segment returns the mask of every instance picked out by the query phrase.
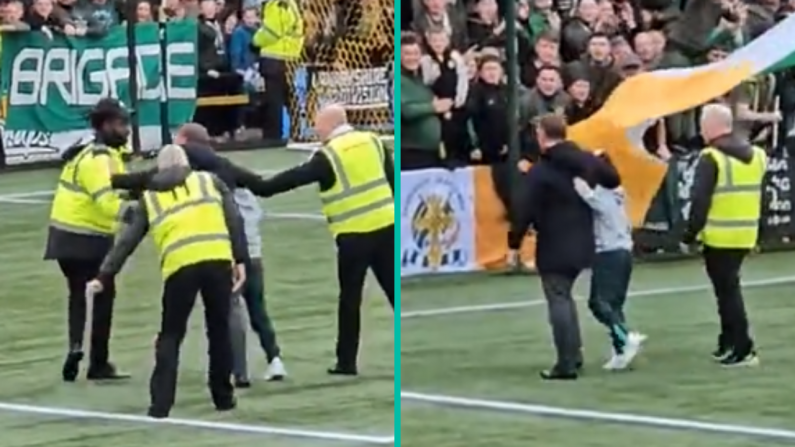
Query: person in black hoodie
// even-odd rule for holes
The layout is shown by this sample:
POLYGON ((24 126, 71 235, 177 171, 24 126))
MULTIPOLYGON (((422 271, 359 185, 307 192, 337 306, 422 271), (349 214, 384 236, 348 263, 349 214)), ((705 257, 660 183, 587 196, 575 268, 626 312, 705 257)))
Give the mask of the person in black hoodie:
POLYGON ((580 177, 611 190, 621 185, 618 173, 610 164, 581 149, 574 143, 566 140, 566 123, 563 117, 556 115, 545 115, 538 120, 536 134, 542 154, 539 160, 521 180, 518 205, 514 210, 509 238, 509 264, 518 265, 518 251, 523 238, 531 224, 536 233, 536 266, 540 275, 549 310, 550 321, 557 353, 557 362, 551 369, 540 372, 544 380, 577 380, 579 370, 582 366, 581 338, 578 316, 572 293, 573 285, 581 271, 590 267, 595 256, 595 244, 592 209, 580 198, 573 184, 574 178, 580 177))
POLYGON ((699 240, 703 245, 702 253, 706 271, 717 299, 721 328, 717 348, 712 357, 724 366, 753 366, 759 363, 750 334, 740 281, 740 272, 744 259, 757 242, 762 196, 762 184, 766 168, 766 155, 763 149, 751 145, 732 134, 733 113, 729 107, 721 104, 709 104, 703 108, 700 125, 702 136, 706 145, 697 164, 690 196, 691 200, 689 219, 683 237, 684 244, 691 244, 699 240))

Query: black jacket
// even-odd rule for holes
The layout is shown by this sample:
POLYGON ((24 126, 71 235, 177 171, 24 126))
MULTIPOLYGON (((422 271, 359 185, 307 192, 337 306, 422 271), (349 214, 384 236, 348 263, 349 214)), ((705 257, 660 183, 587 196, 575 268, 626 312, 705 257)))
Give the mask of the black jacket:
MULTIPOLYGON (((336 175, 330 162, 322 151, 317 151, 304 163, 284 171, 268 179, 261 178, 246 185, 256 196, 268 197, 292 190, 297 188, 315 183, 319 186, 320 191, 325 191, 333 187, 336 180, 336 175)), ((394 167, 392 158, 389 154, 385 154, 384 161, 384 173, 394 193, 394 167)))
MULTIPOLYGON (((182 146, 188 158, 192 170, 212 172, 231 190, 238 188, 247 188, 249 184, 260 180, 260 176, 255 173, 237 165, 226 158, 219 155, 209 146, 196 143, 187 143, 182 146)), ((157 172, 156 167, 148 170, 114 175, 111 180, 114 189, 121 189, 129 191, 136 197, 146 188, 150 178, 157 172)))
MULTIPOLYGON (((147 209, 141 198, 138 203, 131 207, 125 217, 126 225, 122 228, 112 248, 102 264, 99 277, 105 284, 121 270, 125 262, 143 240, 150 228, 147 209)), ((214 183, 222 197, 223 212, 230 237, 234 259, 239 263, 244 262, 247 258, 247 247, 242 223, 232 193, 221 180, 213 176, 214 183)), ((176 167, 158 172, 152 176, 148 184, 148 189, 156 191, 169 191, 182 184, 192 171, 188 168, 176 167)))
MULTIPOLYGON (((683 236, 683 242, 689 244, 695 242, 697 236, 705 227, 718 177, 718 167, 712 156, 702 156, 698 160, 690 193, 691 203, 689 217, 683 236)), ((751 144, 732 135, 728 135, 714 139, 709 145, 719 150, 730 157, 737 159, 747 164, 753 160, 754 153, 751 144)))
POLYGON ((574 276, 591 265, 595 251, 592 210, 580 197, 574 188, 573 179, 577 176, 610 189, 620 186, 620 180, 617 172, 610 164, 585 151, 580 150, 575 143, 563 142, 548 149, 522 179, 519 205, 514 211, 509 238, 509 248, 518 249, 528 228, 532 225, 536 233, 536 266, 540 274, 559 274, 574 276))

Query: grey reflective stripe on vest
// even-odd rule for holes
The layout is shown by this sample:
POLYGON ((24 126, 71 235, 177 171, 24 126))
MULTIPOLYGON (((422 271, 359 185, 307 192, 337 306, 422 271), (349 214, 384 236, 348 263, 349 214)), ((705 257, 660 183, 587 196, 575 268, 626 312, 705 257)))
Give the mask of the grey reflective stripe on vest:
POLYGON ((385 198, 362 207, 357 208, 352 210, 327 217, 327 221, 331 224, 339 223, 379 209, 383 207, 394 205, 394 198, 385 198))
MULTIPOLYGON (((342 191, 338 193, 321 197, 321 202, 327 205, 339 201, 385 186, 389 186, 387 179, 383 176, 377 179, 352 187, 349 179, 343 168, 343 164, 337 153, 332 148, 327 148, 322 152, 329 157, 330 161, 336 169, 337 179, 340 184, 342 191)), ((374 145, 377 150, 379 159, 383 166, 385 154, 379 139, 373 135, 368 142, 374 145)), ((365 143, 362 143, 353 147, 363 146, 365 143)))
POLYGON ((164 212, 162 206, 159 202, 156 193, 152 192, 148 192, 149 202, 154 215, 150 222, 150 226, 156 226, 161 223, 168 217, 192 207, 207 204, 220 203, 219 199, 211 196, 208 177, 201 173, 197 173, 201 197, 179 204, 164 212))
POLYGON ((218 233, 216 234, 203 234, 190 236, 180 240, 164 248, 161 254, 161 264, 165 261, 170 253, 190 245, 201 243, 216 241, 224 241, 228 242, 230 239, 229 235, 224 233, 218 233))
POLYGON ((75 193, 88 195, 92 200, 96 201, 103 195, 113 192, 113 188, 109 186, 100 189, 92 193, 91 193, 86 189, 79 185, 75 183, 71 183, 64 180, 59 180, 59 185, 65 189, 75 193))
POLYGON ((707 226, 719 228, 729 228, 733 229, 742 228, 756 229, 758 226, 758 220, 737 220, 715 219, 707 219, 707 226))
MULTIPOLYGON (((729 157, 725 154, 718 151, 714 151, 718 156, 722 165, 722 169, 725 174, 725 183, 721 185, 716 185, 714 192, 716 194, 750 192, 761 192, 761 184, 739 185, 734 184, 733 174, 729 157)), ((754 152, 754 157, 752 161, 756 161, 757 156, 756 149, 752 149, 754 152)))

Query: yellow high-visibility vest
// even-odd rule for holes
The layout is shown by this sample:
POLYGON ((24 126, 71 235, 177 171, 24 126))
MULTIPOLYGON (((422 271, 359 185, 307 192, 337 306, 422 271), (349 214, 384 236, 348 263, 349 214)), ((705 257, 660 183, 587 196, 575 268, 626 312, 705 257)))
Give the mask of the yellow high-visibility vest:
POLYGON ((51 208, 50 221, 51 226, 71 233, 106 236, 115 234, 118 229, 124 213, 123 201, 111 186, 111 174, 125 172, 121 150, 91 143, 63 166, 51 208))
POLYGON ((288 60, 300 58, 303 49, 305 32, 303 16, 298 5, 295 0, 269 0, 263 5, 261 26, 252 38, 252 44, 260 49, 260 56, 265 57, 288 60))
POLYGON ((226 223, 222 203, 222 196, 216 187, 210 174, 202 172, 192 172, 182 185, 165 192, 146 191, 143 195, 148 215, 149 231, 161 256, 161 269, 164 280, 184 267, 202 262, 216 260, 233 262, 233 255, 229 232, 226 223))
POLYGON ((700 241, 707 246, 717 248, 741 248, 752 249, 757 243, 759 223, 761 212, 762 184, 766 169, 766 155, 763 149, 753 146, 754 155, 751 162, 747 164, 712 147, 707 147, 702 152, 702 156, 712 157, 718 168, 718 177, 707 218, 707 223, 700 236, 700 241))
POLYGON ((322 151, 332 165, 336 178, 334 186, 328 190, 320 193, 323 212, 334 236, 345 233, 364 233, 374 231, 394 224, 394 197, 384 170, 386 151, 382 143, 375 134, 351 130, 333 138, 325 144, 322 151))

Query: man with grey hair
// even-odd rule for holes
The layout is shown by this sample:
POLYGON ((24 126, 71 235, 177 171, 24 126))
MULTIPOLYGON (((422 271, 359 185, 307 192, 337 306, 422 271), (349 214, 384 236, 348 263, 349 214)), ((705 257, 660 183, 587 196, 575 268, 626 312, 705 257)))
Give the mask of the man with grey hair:
POLYGON ((733 132, 734 117, 731 108, 722 104, 709 104, 703 107, 700 122, 701 132, 705 145, 696 167, 693 185, 690 193, 691 201, 690 214, 683 237, 684 244, 699 243, 703 245, 702 253, 706 270, 716 296, 721 326, 717 349, 713 354, 714 359, 726 367, 755 365, 759 362, 751 336, 740 284, 740 271, 745 257, 757 244, 759 222, 761 214, 762 184, 766 169, 766 154, 764 150, 738 138, 733 132))
POLYGON ((120 232, 99 270, 99 275, 86 286, 89 294, 99 293, 110 284, 147 233, 151 234, 161 258, 160 266, 164 282, 162 302, 162 319, 155 346, 155 363, 150 382, 150 398, 149 417, 168 418, 175 401, 180 348, 186 334, 189 317, 198 294, 202 295, 209 349, 209 387, 214 405, 218 411, 233 410, 236 405, 231 379, 231 359, 229 331, 230 295, 242 287, 245 280, 244 261, 247 257, 244 232, 231 191, 214 174, 192 170, 183 148, 169 144, 158 153, 157 169, 139 200, 124 217, 127 224, 120 232))

